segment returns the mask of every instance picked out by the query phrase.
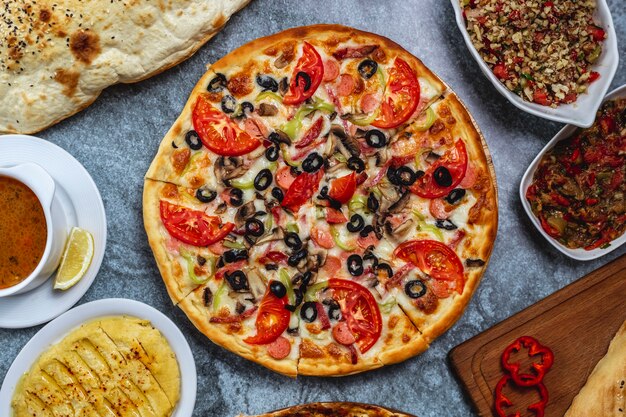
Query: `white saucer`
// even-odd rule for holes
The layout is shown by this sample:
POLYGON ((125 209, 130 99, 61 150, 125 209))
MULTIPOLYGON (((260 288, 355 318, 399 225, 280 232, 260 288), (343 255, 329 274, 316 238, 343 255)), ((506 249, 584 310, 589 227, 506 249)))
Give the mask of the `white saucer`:
POLYGON ((50 345, 58 342, 73 329, 88 321, 99 317, 121 315, 126 315, 148 320, 163 334, 170 344, 177 358, 179 364, 181 380, 181 398, 171 417, 191 417, 194 408, 197 388, 197 377, 194 359, 190 348, 183 334, 173 322, 163 314, 152 307, 137 301, 125 299, 104 299, 87 303, 70 310, 45 326, 27 343, 15 359, 8 371, 0 389, 0 416, 12 416, 11 402, 15 388, 23 374, 28 371, 34 362, 50 345))
POLYGON ((78 161, 63 149, 47 141, 35 137, 23 135, 0 135, 0 167, 6 167, 26 162, 34 162, 43 167, 54 179, 57 187, 55 197, 59 201, 66 216, 68 231, 74 225, 90 231, 94 238, 94 256, 89 269, 79 283, 65 291, 53 290, 54 275, 42 285, 29 292, 0 299, 0 328, 26 328, 47 322, 71 308, 85 293, 91 285, 101 265, 106 245, 107 228, 104 206, 99 192, 91 176, 78 161))

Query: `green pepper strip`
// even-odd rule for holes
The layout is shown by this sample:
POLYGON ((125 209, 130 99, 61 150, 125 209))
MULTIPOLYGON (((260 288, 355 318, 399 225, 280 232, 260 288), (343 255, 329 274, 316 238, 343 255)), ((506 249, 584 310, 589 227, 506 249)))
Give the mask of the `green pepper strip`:
POLYGON ((388 302, 383 304, 379 303, 378 303, 380 311, 384 314, 389 314, 393 308, 396 304, 397 303, 393 300, 391 300, 388 302))
POLYGON ((196 163, 198 159, 199 159, 203 156, 203 152, 196 152, 191 156, 189 161, 186 166, 181 175, 182 176, 186 175, 189 171, 191 169, 192 165, 196 163))
POLYGON ((351 212, 356 212, 367 208, 367 198, 364 196, 360 195, 356 195, 351 198, 351 199, 348 204, 348 207, 351 212))
POLYGON ((220 285, 213 298, 212 308, 214 312, 218 311, 221 306, 224 297, 227 292, 228 288, 227 287, 226 282, 222 282, 220 285))
POLYGON ((318 98, 315 98, 311 104, 307 104, 299 108, 294 117, 283 125, 280 130, 289 136, 293 141, 302 127, 302 121, 306 115, 316 110, 324 111, 330 113, 335 112, 335 106, 318 98))
POLYGON ((425 218, 420 212, 413 208, 412 212, 418 219, 417 230, 425 231, 426 232, 430 232, 436 236, 439 241, 444 241, 444 236, 440 229, 433 225, 429 224, 425 222, 425 218))
POLYGON ((328 281, 323 282, 317 283, 309 287, 304 296, 305 301, 310 301, 308 302, 316 301, 316 294, 320 291, 328 287, 328 281))
POLYGON ((335 242, 342 250, 349 251, 354 251, 356 248, 356 246, 352 245, 341 240, 340 232, 334 227, 332 225, 330 228, 331 235, 332 235, 335 242))
POLYGON ((434 111, 430 106, 426 111, 426 119, 423 124, 418 124, 415 126, 416 130, 421 131, 425 131, 429 129, 433 124, 436 119, 436 116, 434 111))
POLYGON ((290 306, 291 305, 295 305, 295 295, 290 277, 288 273, 285 269, 281 268, 279 272, 279 279, 281 283, 285 286, 290 306))
POLYGON ((203 284, 207 282, 211 275, 212 274, 208 274, 206 278, 204 279, 199 278, 195 273, 194 266, 195 268, 195 262, 191 253, 182 251, 180 253, 186 261, 188 274, 189 278, 196 284, 203 284))
POLYGON ((291 159, 287 145, 283 144, 280 145, 281 151, 281 153, 284 160, 289 166, 301 166, 302 162, 291 159))
POLYGON ((244 249, 246 248, 244 244, 236 241, 224 240, 223 243, 224 246, 231 249, 244 249))
POLYGON ((282 97, 278 95, 278 94, 271 91, 263 91, 265 92, 261 92, 255 99, 255 102, 259 102, 265 99, 268 99, 281 103, 283 102, 282 97))
POLYGON ((285 228, 287 231, 288 232, 295 233, 299 233, 299 228, 297 224, 295 223, 288 223, 285 228))

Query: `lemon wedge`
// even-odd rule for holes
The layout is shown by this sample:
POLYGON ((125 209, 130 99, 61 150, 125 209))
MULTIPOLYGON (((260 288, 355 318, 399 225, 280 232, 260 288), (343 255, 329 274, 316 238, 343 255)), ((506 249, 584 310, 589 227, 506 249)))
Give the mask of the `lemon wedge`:
POLYGON ((66 290, 70 288, 80 281, 90 266, 94 252, 94 239, 90 232, 77 227, 72 227, 57 273, 53 289, 66 290))

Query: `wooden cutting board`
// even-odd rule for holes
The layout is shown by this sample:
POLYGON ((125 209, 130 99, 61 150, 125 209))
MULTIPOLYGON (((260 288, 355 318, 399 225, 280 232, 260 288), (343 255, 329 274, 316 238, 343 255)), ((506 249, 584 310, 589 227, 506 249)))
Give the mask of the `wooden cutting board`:
MULTIPOLYGON (((555 357, 554 365, 544 379, 550 397, 544 417, 562 417, 585 382, 598 361, 606 354, 610 342, 626 318, 626 254, 619 258, 458 346, 450 352, 449 358, 454 369, 480 416, 495 416, 494 406, 494 389, 503 374, 500 363, 501 354, 507 346, 517 338, 524 335, 532 336, 553 350, 555 357)), ((530 394, 518 399, 519 411, 525 411, 528 405, 536 401, 530 394)))

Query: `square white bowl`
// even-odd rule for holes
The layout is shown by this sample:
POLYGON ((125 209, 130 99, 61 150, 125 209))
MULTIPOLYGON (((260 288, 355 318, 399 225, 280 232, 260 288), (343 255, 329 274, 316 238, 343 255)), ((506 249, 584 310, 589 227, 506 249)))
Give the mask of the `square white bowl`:
MULTIPOLYGON (((526 198, 526 192, 532 181, 536 169, 544 155, 560 141, 570 137, 579 128, 573 125, 567 125, 554 136, 531 163, 521 180, 519 192, 521 201, 524 208, 531 221, 543 236, 557 249, 566 255, 574 259, 582 261, 586 261, 595 259, 607 254, 616 249, 626 242, 626 233, 610 242, 610 246, 604 249, 598 248, 592 250, 578 249, 571 249, 564 246, 544 231, 539 221, 532 211, 531 205, 526 198)), ((626 84, 610 92, 601 102, 620 97, 626 97, 626 84)))
POLYGON ((600 78, 590 84, 586 93, 579 95, 577 100, 573 103, 560 105, 556 108, 541 105, 523 100, 520 96, 507 89, 505 85, 499 81, 472 43, 463 18, 463 10, 460 4, 460 0, 450 0, 455 11, 456 21, 468 48, 482 71, 492 83, 498 91, 514 105, 520 109, 536 116, 558 122, 571 124, 581 127, 590 127, 593 123, 596 112, 609 88, 617 69, 619 61, 619 55, 617 43, 617 38, 610 10, 605 0, 597 0, 597 5, 594 17, 606 32, 607 36, 603 43, 601 55, 591 68, 600 74, 600 78))

